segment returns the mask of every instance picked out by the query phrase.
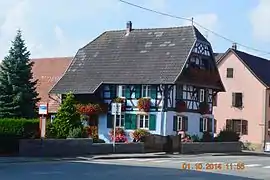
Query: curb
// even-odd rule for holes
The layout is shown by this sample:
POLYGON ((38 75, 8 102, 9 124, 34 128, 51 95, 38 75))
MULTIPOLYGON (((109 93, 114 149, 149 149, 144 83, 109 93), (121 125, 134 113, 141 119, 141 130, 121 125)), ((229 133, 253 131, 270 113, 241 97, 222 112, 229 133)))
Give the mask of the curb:
POLYGON ((96 159, 94 160, 103 159, 131 159, 136 158, 136 159, 151 158, 171 158, 170 156, 164 155, 158 155, 152 156, 154 155, 150 156, 152 155, 141 156, 137 155, 139 156, 114 156, 108 157, 110 156, 105 157, 107 156, 95 157, 89 159, 96 159))
POLYGON ((64 158, 52 159, 54 158, 50 159, 44 159, 40 158, 42 159, 28 160, 13 160, 15 161, 10 160, 2 161, 0 159, 0 164, 10 164, 23 163, 27 163, 42 162, 51 162, 62 161, 77 160, 77 158, 64 158))

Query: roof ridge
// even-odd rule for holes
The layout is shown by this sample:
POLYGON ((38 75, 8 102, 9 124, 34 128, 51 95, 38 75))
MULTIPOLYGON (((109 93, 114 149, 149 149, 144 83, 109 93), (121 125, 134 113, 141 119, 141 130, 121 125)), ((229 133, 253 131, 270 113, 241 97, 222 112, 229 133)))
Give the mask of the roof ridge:
MULTIPOLYGON (((183 26, 178 26, 164 27, 147 28, 132 28, 132 30, 138 30, 136 31, 140 30, 138 31, 143 30, 153 30, 168 29, 178 29, 192 27, 192 25, 187 25, 183 26)), ((117 30, 108 30, 105 32, 116 32, 127 31, 124 29, 121 29, 117 30)))
POLYGON ((44 60, 47 59, 45 60, 52 59, 62 59, 66 58, 64 59, 70 58, 74 58, 71 56, 64 56, 62 57, 50 57, 36 58, 30 58, 30 60, 44 60))
POLYGON ((232 50, 236 52, 237 53, 238 52, 243 53, 250 56, 261 59, 262 60, 269 61, 270 63, 270 60, 262 57, 251 54, 243 51, 237 50, 230 48, 232 50))

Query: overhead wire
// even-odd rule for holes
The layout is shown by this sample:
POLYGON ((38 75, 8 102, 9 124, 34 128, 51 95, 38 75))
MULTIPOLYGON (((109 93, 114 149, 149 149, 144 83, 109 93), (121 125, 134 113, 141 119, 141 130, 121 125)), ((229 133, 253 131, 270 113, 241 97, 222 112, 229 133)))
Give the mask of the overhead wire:
POLYGON ((166 16, 168 17, 182 20, 189 21, 192 23, 208 32, 212 33, 214 35, 227 41, 231 43, 233 43, 237 44, 237 45, 245 48, 248 49, 258 52, 263 53, 265 56, 266 54, 270 55, 270 52, 262 50, 249 46, 243 44, 235 41, 220 34, 210 29, 205 27, 199 23, 193 20, 195 19, 191 18, 187 18, 174 15, 155 10, 141 6, 124 0, 118 0, 121 2, 128 5, 141 9, 164 16, 166 16))

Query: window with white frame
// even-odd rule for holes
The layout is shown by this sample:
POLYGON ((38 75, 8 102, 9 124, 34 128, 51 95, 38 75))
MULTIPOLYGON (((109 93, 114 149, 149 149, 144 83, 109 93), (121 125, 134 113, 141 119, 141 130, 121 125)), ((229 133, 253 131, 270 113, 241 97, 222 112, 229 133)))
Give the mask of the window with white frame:
POLYGON ((203 117, 205 118, 200 118, 200 132, 211 132, 213 131, 212 122, 212 118, 211 118, 203 117))
POLYGON ((177 130, 180 131, 188 131, 188 117, 184 116, 177 116, 177 130))
POLYGON ((121 97, 125 97, 125 93, 126 87, 124 85, 120 85, 119 87, 118 85, 118 96, 121 97))
POLYGON ((149 115, 138 115, 138 127, 144 129, 148 129, 149 127, 149 115))
POLYGON ((151 90, 151 86, 149 85, 143 85, 142 88, 142 97, 150 97, 151 90))
POLYGON ((199 96, 199 98, 200 102, 204 102, 205 100, 205 90, 204 89, 200 89, 199 96))
POLYGON ((116 127, 124 127, 124 125, 125 115, 123 114, 121 115, 116 115, 116 127))

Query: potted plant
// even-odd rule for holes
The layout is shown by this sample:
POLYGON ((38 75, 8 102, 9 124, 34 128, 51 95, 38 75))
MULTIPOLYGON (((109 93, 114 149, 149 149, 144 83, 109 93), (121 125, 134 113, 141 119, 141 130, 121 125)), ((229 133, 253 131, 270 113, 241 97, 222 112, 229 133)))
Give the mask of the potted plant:
POLYGON ((124 129, 118 127, 117 129, 116 127, 115 133, 115 137, 114 136, 114 129, 111 129, 109 133, 111 140, 112 141, 115 139, 115 142, 123 142, 127 143, 128 141, 127 136, 126 138, 126 134, 124 130, 124 129))
POLYGON ((132 137, 134 142, 143 142, 144 137, 150 135, 150 132, 148 130, 142 129, 136 129, 135 131, 131 133, 131 137, 132 137))
POLYGON ((140 111, 149 112, 150 111, 151 103, 151 99, 149 98, 140 98, 138 101, 138 108, 140 111))
POLYGON ((210 112, 209 108, 209 104, 206 102, 201 102, 199 105, 199 112, 202 114, 209 114, 209 110, 210 112))
POLYGON ((181 100, 180 100, 176 102, 176 111, 179 112, 185 112, 187 108, 185 101, 181 100))

